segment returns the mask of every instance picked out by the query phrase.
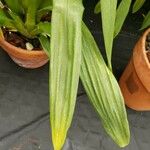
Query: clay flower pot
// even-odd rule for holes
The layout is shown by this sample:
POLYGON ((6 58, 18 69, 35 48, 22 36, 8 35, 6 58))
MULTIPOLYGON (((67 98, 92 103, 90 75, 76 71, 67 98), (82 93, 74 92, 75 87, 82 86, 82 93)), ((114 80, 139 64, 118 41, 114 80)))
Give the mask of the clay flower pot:
POLYGON ((143 35, 139 40, 135 46, 132 57, 129 63, 120 79, 119 83, 125 100, 126 105, 131 108, 137 110, 141 110, 143 111, 150 110, 150 62, 148 59, 147 53, 148 53, 145 49, 145 43, 148 33, 150 33, 150 27, 143 35))
POLYGON ((46 54, 43 50, 41 50, 35 51, 37 50, 28 51, 24 49, 16 47, 4 40, 4 38, 0 37, 0 46, 5 50, 15 63, 16 63, 20 66, 25 68, 29 68, 32 69, 40 67, 44 65, 48 62, 48 58, 46 54))

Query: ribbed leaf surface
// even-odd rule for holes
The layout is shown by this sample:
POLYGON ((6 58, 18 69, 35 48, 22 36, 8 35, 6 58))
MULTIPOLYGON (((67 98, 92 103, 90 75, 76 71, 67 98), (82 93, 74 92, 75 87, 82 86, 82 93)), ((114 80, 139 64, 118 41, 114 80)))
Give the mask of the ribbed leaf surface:
POLYGON ((83 41, 82 39, 83 44, 82 51, 83 57, 81 67, 81 71, 80 76, 85 89, 90 100, 101 119, 104 127, 106 131, 119 146, 122 147, 126 146, 129 142, 130 136, 129 127, 124 103, 122 95, 120 91, 120 89, 116 80, 112 73, 107 67, 90 32, 88 30, 84 24, 83 25, 82 29, 83 33, 83 41))
POLYGON ((50 54, 51 58, 50 69, 50 116, 52 132, 52 138, 55 150, 60 150, 64 144, 68 129, 71 123, 74 111, 75 105, 79 78, 81 59, 81 25, 83 9, 82 2, 81 0, 54 0, 53 3, 52 19, 51 42, 51 47, 50 54))

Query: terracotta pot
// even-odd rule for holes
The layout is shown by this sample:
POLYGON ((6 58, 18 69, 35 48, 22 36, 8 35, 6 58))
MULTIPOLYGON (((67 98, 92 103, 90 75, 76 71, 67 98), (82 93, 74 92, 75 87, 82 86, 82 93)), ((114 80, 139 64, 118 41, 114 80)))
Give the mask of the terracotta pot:
POLYGON ((126 105, 131 108, 137 110, 141 110, 143 111, 150 110, 150 63, 147 56, 147 52, 145 49, 145 43, 147 34, 150 32, 150 29, 148 29, 139 40, 135 46, 132 57, 129 63, 121 77, 119 82, 125 101, 126 105))
POLYGON ((1 37, 0 38, 0 46, 5 50, 15 63, 16 63, 20 66, 25 68, 29 68, 32 69, 40 67, 44 65, 48 62, 48 58, 46 54, 43 50, 41 50, 35 51, 37 50, 28 51, 24 49, 16 47, 6 41, 1 37))

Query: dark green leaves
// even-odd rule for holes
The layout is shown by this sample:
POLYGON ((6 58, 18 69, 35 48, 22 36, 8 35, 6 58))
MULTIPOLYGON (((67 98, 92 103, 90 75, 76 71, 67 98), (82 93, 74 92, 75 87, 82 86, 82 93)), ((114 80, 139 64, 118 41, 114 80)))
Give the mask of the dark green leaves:
POLYGON ((54 0, 53 3, 52 19, 51 42, 51 46, 50 55, 51 59, 50 68, 50 118, 52 133, 52 137, 54 148, 56 150, 61 150, 66 138, 67 132, 71 124, 72 119, 74 111, 76 100, 77 91, 79 78, 81 59, 81 25, 83 9, 82 2, 81 0, 54 0))
POLYGON ((150 26, 150 10, 147 15, 146 15, 142 25, 141 30, 146 28, 150 26))
POLYGON ((43 49, 49 58, 50 58, 50 41, 48 37, 43 35, 40 35, 39 38, 41 44, 43 49))
POLYGON ((81 71, 80 76, 85 89, 88 96, 95 109, 102 120, 103 125, 106 131, 119 146, 122 147, 128 145, 130 137, 129 127, 123 98, 118 84, 115 78, 112 73, 107 67, 91 34, 88 30, 86 26, 83 24, 82 29, 83 36, 82 45, 82 53, 83 57, 82 58, 81 71))
POLYGON ((1 7, 0 10, 0 27, 4 26, 10 28, 15 29, 14 22, 10 17, 9 18, 1 7))

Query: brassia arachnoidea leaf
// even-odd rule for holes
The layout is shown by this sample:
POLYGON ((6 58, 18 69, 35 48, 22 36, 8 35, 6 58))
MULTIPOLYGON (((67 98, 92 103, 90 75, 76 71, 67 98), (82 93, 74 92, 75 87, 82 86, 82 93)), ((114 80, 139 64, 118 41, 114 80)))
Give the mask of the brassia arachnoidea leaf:
POLYGON ((123 97, 120 90, 119 86, 115 78, 112 73, 108 68, 105 63, 99 50, 91 34, 85 25, 83 23, 82 30, 83 35, 82 38, 82 58, 81 71, 80 76, 85 89, 88 96, 90 100, 101 119, 104 127, 106 131, 110 136, 120 147, 124 147, 129 144, 130 136, 130 134, 128 122, 123 97))
POLYGON ((54 0, 53 3, 52 15, 51 36, 51 44, 50 55, 51 59, 50 68, 50 118, 52 133, 52 139, 55 150, 61 150, 66 138, 67 132, 71 124, 75 106, 76 100, 77 91, 79 79, 81 60, 81 47, 82 49, 81 40, 81 27, 82 17, 83 11, 82 0, 54 0))

